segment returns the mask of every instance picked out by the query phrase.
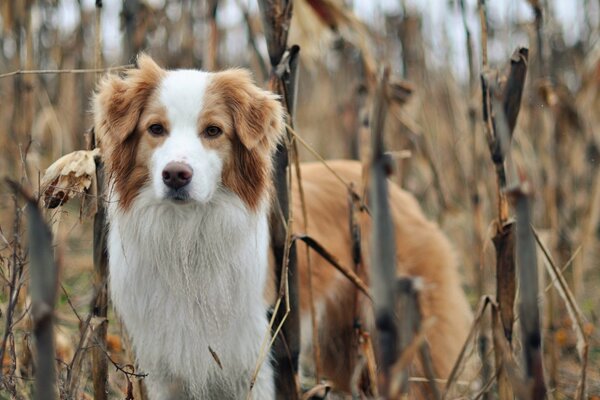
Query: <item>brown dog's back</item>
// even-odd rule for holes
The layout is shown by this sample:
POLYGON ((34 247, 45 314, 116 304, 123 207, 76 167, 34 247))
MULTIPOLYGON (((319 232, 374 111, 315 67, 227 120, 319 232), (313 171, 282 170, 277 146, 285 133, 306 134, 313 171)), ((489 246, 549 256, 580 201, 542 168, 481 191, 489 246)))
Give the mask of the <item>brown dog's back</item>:
MULTIPOLYGON (((472 318, 470 308, 462 291, 453 251, 447 239, 438 226, 426 219, 414 197, 394 184, 390 184, 390 205, 395 227, 398 276, 421 277, 425 285, 420 298, 423 319, 433 318, 433 327, 427 331, 427 338, 430 348, 436 375, 440 378, 447 377, 466 338, 472 318)), ((322 375, 333 383, 338 390, 350 391, 350 378, 356 362, 355 314, 364 330, 371 330, 373 317, 366 296, 359 296, 359 307, 363 311, 356 313, 355 286, 312 250, 310 256, 313 274, 312 281, 318 320, 322 375)), ((321 244, 346 267, 354 269, 349 223, 349 209, 347 188, 321 163, 304 163, 301 168, 308 219, 308 228, 304 222, 297 182, 294 179, 293 196, 294 233, 307 233, 321 244)), ((301 362, 305 368, 312 363, 310 308, 308 289, 308 267, 305 247, 302 243, 298 248, 299 276, 302 329, 302 351, 301 362)), ((347 183, 353 183, 358 193, 362 193, 361 163, 353 161, 332 161, 327 163, 347 183)), ((359 275, 368 283, 368 265, 370 261, 370 217, 365 213, 360 213, 362 237, 362 265, 359 275)), ((414 376, 422 376, 417 365, 412 371, 414 376)))

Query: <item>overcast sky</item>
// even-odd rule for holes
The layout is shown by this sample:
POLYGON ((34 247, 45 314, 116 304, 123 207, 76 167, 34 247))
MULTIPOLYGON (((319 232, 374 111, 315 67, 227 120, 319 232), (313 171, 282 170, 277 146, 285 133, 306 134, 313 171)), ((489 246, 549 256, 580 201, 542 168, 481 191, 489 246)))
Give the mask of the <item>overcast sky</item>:
MULTIPOLYGON (((433 61, 442 61, 447 51, 458 56, 453 58, 456 70, 460 74, 466 70, 465 57, 464 31, 459 11, 447 0, 405 0, 404 2, 408 8, 420 11, 424 18, 425 36, 433 61), (452 47, 448 50, 448 43, 452 47)), ((584 30, 582 0, 548 0, 554 7, 556 17, 565 29, 565 39, 571 43, 578 39, 584 30)), ((531 21, 533 17, 531 9, 526 0, 488 0, 488 13, 498 27, 508 26, 509 21, 531 21)), ((122 0, 104 0, 103 21, 105 52, 109 60, 118 54, 120 45, 119 16, 122 0)), ((382 16, 387 13, 400 11, 401 0, 353 0, 355 13, 364 21, 374 26, 382 26, 382 16)), ((508 31, 502 38, 502 48, 494 48, 494 44, 490 43, 490 54, 504 60, 517 45, 526 45, 527 38, 508 31)), ((220 24, 229 26, 242 23, 242 15, 233 0, 222 0, 218 18, 220 24)), ((60 15, 61 23, 66 31, 73 28, 78 23, 77 0, 63 0, 60 2, 62 9, 60 15)), ((465 0, 469 11, 468 22, 477 44, 479 41, 479 23, 476 7, 477 0, 465 0)), ((256 0, 243 0, 251 9, 256 9, 256 0)), ((586 10, 598 18, 597 2, 589 2, 594 5, 594 10, 586 10)), ((82 0, 85 7, 94 8, 94 0, 82 0)), ((147 0, 151 3, 161 4, 164 0, 147 0)))

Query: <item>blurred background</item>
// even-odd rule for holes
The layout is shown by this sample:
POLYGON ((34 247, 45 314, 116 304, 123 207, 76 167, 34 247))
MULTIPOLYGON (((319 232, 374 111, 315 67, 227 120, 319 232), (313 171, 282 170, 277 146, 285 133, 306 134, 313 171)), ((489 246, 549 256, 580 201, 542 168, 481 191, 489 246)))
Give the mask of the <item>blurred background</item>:
MULTIPOLYGON (((369 113, 374 78, 382 66, 388 65, 402 92, 387 116, 386 135, 389 150, 401 154, 393 180, 415 194, 428 216, 438 222, 454 243, 472 305, 482 294, 495 294, 495 257, 491 240, 496 209, 496 180, 483 129, 479 75, 482 71, 482 55, 480 11, 476 0, 295 0, 288 44, 299 44, 301 65, 295 121, 296 131, 324 158, 360 158, 360 131, 369 113)), ((267 83, 270 66, 257 3, 250 0, 103 0, 101 10, 93 0, 1 0, 0 11, 0 174, 37 188, 45 169, 62 155, 85 147, 84 133, 91 127, 90 98, 100 73, 93 69, 131 65, 140 51, 148 52, 162 67, 216 70, 234 66, 250 68, 259 84, 267 83), (37 73, 12 73, 18 71, 44 70, 37 73)), ((589 393, 599 395, 600 336, 596 328, 600 306, 600 174, 600 0, 493 0, 487 5, 489 66, 502 83, 515 48, 529 47, 529 69, 520 113, 512 145, 512 157, 528 177, 534 192, 534 224, 564 273, 585 318, 590 342, 589 393), (544 10, 540 41, 537 36, 535 8, 544 10)), ((89 394, 89 361, 82 357, 77 383, 68 375, 76 351, 85 353, 91 344, 86 343, 82 322, 88 314, 92 297, 92 222, 82 201, 48 213, 62 257, 57 319, 57 345, 62 367, 60 377, 71 393, 84 398, 89 394)), ((543 322, 549 386, 555 398, 569 398, 574 393, 577 376, 576 336, 556 293, 550 288, 544 294, 543 322)), ((33 371, 27 297, 24 289, 16 313, 22 317, 8 328, 2 321, 1 336, 7 336, 2 381, 6 392, 28 397, 33 371)), ((25 266, 21 280, 27 280, 27 251, 21 243, 20 203, 7 188, 0 190, 0 301, 4 314, 8 302, 11 266, 18 262, 25 266)), ((121 363, 131 362, 117 322, 110 325, 109 352, 121 363)), ((122 398, 128 384, 122 373, 113 369, 110 376, 111 396, 122 398)), ((310 152, 302 149, 302 161, 314 160, 310 152)), ((541 276, 545 289, 549 278, 541 276)))

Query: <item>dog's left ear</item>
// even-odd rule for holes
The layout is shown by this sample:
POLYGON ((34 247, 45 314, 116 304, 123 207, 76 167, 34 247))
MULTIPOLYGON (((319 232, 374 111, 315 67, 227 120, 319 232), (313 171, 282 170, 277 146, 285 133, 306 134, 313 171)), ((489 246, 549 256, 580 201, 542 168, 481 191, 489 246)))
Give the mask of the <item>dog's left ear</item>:
POLYGON ((232 114, 236 132, 241 142, 250 151, 259 145, 263 145, 270 150, 274 148, 282 136, 283 131, 284 113, 282 105, 278 100, 278 96, 255 85, 249 72, 243 69, 232 69, 215 74, 215 83, 220 85, 232 114))

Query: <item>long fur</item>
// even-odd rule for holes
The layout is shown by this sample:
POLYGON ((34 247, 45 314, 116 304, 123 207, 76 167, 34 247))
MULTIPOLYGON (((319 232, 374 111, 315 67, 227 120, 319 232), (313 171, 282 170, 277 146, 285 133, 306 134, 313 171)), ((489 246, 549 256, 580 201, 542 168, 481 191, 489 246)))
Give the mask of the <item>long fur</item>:
MULTIPOLYGON (((243 399, 251 392, 250 383, 260 358, 259 349, 264 339, 269 337, 266 302, 263 295, 268 268, 268 215, 271 153, 281 133, 282 109, 275 96, 256 87, 247 73, 237 70, 215 73, 188 70, 164 72, 146 55, 138 61, 140 67, 124 77, 110 76, 102 82, 95 98, 95 125, 106 159, 109 185, 108 240, 111 298, 131 337, 138 364, 148 375, 146 381, 151 400, 182 396, 195 399, 243 399), (193 172, 191 182, 183 188, 185 194, 173 199, 162 177, 163 170, 171 162, 186 163, 193 172), (205 134, 208 126, 219 126, 223 133, 214 139, 205 134), (153 135, 148 128, 156 123, 164 127, 164 135, 153 135)), ((254 399, 274 399, 272 366, 267 358, 259 372, 251 394, 254 399)))
MULTIPOLYGON (((208 205, 181 205, 156 202, 147 190, 141 193, 130 211, 122 212, 112 202, 109 217, 111 224, 109 239, 110 263, 110 283, 112 299, 131 334, 140 366, 149 376, 147 381, 151 398, 166 398, 170 382, 183 381, 183 390, 192 398, 209 399, 245 399, 258 357, 261 340, 268 332, 262 289, 265 285, 268 243, 266 212, 258 214, 248 212, 240 200, 234 195, 219 195, 208 205), (211 350, 218 356, 221 365, 212 357, 211 350)), ((254 391, 256 399, 267 399, 272 397, 272 378, 267 364, 254 391)))
MULTIPOLYGON (((194 399, 244 399, 250 392, 250 381, 260 356, 259 347, 268 336, 267 309, 274 300, 274 266, 269 257, 268 211, 270 206, 271 156, 282 133, 283 111, 275 96, 255 86, 245 70, 233 70, 217 73, 194 71, 164 71, 145 55, 138 60, 139 68, 122 77, 110 75, 102 81, 94 100, 95 126, 105 157, 109 182, 108 235, 111 298, 130 335, 139 367, 149 375, 146 379, 150 399, 166 399, 176 396, 194 399), (161 174, 170 162, 186 163, 194 173, 183 197, 174 199, 161 174), (205 136, 207 126, 218 126, 224 133, 215 138, 205 136), (164 126, 165 135, 152 135, 148 127, 158 123, 164 126)), ((462 290, 452 248, 439 228, 424 217, 414 197, 390 183, 390 201, 397 243, 397 276, 419 276, 426 283, 420 299, 422 316, 435 322, 427 336, 437 377, 446 378, 467 334, 472 315, 462 290)), ((375 334, 370 303, 361 295, 355 304, 356 290, 350 282, 318 256, 312 256, 314 293, 319 323, 318 340, 322 350, 321 370, 338 391, 348 392, 356 361, 356 322, 366 331, 375 334)), ((321 164, 305 164, 301 166, 309 221, 303 221, 297 181, 293 183, 294 232, 309 232, 346 266, 352 266, 352 243, 347 222, 349 216, 346 187, 321 164)), ((303 248, 298 253, 303 372, 311 373, 313 366, 307 263, 303 248)), ((251 392, 254 399, 267 400, 275 398, 273 383, 274 367, 267 356, 251 392)), ((334 161, 329 164, 346 182, 361 186, 361 164, 350 161, 334 161)), ((363 213, 360 220, 363 234, 363 260, 360 275, 368 282, 370 217, 363 213)), ((412 397, 428 398, 422 386, 415 389, 412 397)), ((415 361, 411 372, 420 376, 422 367, 415 361)))

